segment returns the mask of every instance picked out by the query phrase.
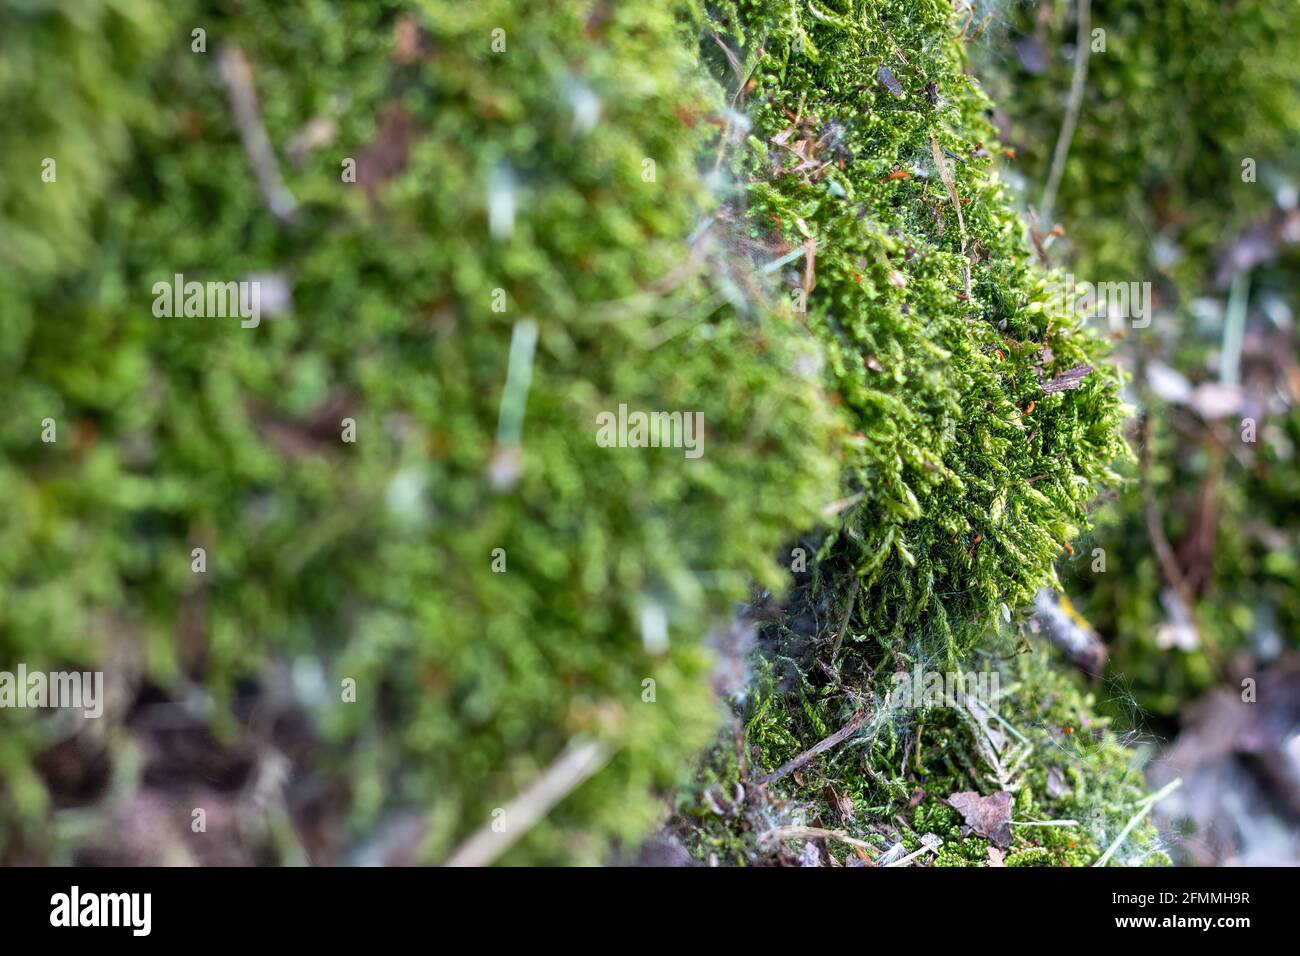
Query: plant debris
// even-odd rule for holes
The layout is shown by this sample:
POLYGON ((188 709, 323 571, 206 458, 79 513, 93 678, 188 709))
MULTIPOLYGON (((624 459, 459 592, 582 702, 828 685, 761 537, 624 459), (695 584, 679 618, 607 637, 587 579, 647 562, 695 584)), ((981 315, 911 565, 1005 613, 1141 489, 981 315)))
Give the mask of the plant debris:
POLYGON ((1042 387, 1045 394, 1053 394, 1064 391, 1076 389, 1082 384, 1083 380, 1093 369, 1092 365, 1082 364, 1073 367, 1059 374, 1052 379, 1043 383, 1042 387))
POLYGON ((904 96, 904 90, 902 86, 888 67, 882 66, 877 70, 877 78, 883 86, 885 86, 893 96, 901 98, 904 96))
POLYGON ((973 791, 962 791, 951 794, 946 801, 961 813, 967 826, 975 833, 990 840, 1003 849, 1009 848, 1012 842, 1011 820, 1012 794, 1006 791, 1000 791, 988 797, 984 797, 973 791))

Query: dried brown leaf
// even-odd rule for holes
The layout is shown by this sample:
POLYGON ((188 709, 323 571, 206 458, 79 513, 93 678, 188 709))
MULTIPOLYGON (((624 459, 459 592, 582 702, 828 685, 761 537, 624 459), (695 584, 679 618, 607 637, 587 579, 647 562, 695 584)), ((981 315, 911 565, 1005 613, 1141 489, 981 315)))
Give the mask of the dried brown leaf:
POLYGON ((973 791, 954 792, 946 801, 961 813, 967 826, 975 833, 990 840, 1003 849, 1009 848, 1012 841, 1011 821, 1012 795, 1009 791, 1000 791, 988 797, 984 797, 973 791))

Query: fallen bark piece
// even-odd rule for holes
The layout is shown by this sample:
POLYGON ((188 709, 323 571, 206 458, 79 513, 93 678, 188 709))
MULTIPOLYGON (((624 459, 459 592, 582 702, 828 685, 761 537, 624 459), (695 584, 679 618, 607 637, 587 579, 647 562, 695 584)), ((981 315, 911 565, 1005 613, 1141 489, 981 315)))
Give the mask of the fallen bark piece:
POLYGON ((1030 629, 1035 633, 1042 633, 1063 655, 1068 661, 1095 682, 1103 672, 1108 656, 1107 648, 1101 638, 1075 610, 1067 597, 1048 587, 1043 587, 1035 594, 1030 629))

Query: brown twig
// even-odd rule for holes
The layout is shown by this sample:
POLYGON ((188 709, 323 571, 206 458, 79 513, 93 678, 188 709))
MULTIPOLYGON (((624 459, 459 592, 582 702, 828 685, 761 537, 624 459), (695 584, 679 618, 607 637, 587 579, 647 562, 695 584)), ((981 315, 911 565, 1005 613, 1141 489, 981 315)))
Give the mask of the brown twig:
POLYGON ((820 754, 834 747, 858 731, 868 716, 868 710, 864 707, 857 711, 849 721, 842 728, 782 765, 776 770, 756 780, 758 786, 765 786, 789 774, 803 766, 820 754))
POLYGON ((1185 609, 1190 624, 1213 669, 1222 679, 1225 665, 1224 655, 1207 630, 1202 626, 1195 608, 1193 591, 1170 542, 1165 534, 1154 489, 1150 478, 1151 448, 1153 428, 1149 413, 1144 413, 1140 427, 1142 439, 1139 462, 1145 521, 1150 539, 1164 578, 1185 609))
POLYGON ((859 492, 852 495, 830 503, 822 508, 822 516, 828 519, 836 516, 852 507, 862 501, 865 497, 865 493, 859 492))
POLYGON ((1036 211, 1031 206, 1027 212, 1031 242, 1040 263, 1044 269, 1050 270, 1052 267, 1050 259, 1046 250, 1045 237, 1040 228, 1036 211))
MULTIPOLYGON (((956 214, 961 241, 960 251, 965 258, 967 250, 967 235, 961 208, 961 201, 955 185, 955 181, 943 157, 942 150, 935 135, 931 132, 930 140, 934 160, 956 214)), ((971 272, 969 259, 966 260, 963 271, 966 301, 970 301, 973 297, 971 281, 971 272)))
POLYGON ((1164 531, 1150 476, 1152 435, 1153 430, 1150 415, 1144 413, 1142 421, 1142 439, 1140 453, 1140 464, 1142 495, 1145 521, 1149 537, 1166 581, 1191 612, 1192 597, 1172 547, 1164 531))
MULTIPOLYGON (((785 826, 769 830, 760 835, 759 843, 777 842, 787 839, 835 839, 855 847, 879 853, 878 849, 870 843, 851 836, 846 831, 804 826, 785 826)), ((863 860, 874 866, 874 860, 863 860)))
POLYGON ((831 653, 831 662, 833 663, 841 647, 843 636, 853 611, 861 583, 860 578, 855 578, 853 586, 844 612, 841 618, 831 653))

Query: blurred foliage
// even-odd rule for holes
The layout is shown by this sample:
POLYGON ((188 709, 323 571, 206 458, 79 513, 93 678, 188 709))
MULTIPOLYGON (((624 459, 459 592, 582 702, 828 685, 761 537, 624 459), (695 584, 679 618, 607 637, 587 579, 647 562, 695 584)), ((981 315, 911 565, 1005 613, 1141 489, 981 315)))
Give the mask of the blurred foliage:
POLYGON ((1142 712, 1170 718, 1206 690, 1226 681, 1235 686, 1300 639, 1300 528, 1294 503, 1300 476, 1294 451, 1300 439, 1300 410, 1295 407, 1257 423, 1254 442, 1241 442, 1242 428, 1231 422, 1206 425, 1187 410, 1150 398, 1151 465, 1145 476, 1135 467, 1126 493, 1096 512, 1096 528, 1060 572, 1068 590, 1078 593, 1085 615, 1111 643, 1112 710, 1129 721, 1142 723, 1142 712), (1150 521, 1156 521, 1192 594, 1191 604, 1184 605, 1151 543, 1150 521), (1152 490, 1151 518, 1140 488, 1144 480, 1152 490), (1190 630, 1179 633, 1185 605, 1190 630), (1097 549, 1104 551, 1104 569, 1097 569, 1097 549))
MULTIPOLYGON (((10 505, 0 526, 0 660, 37 665, 115 663, 108 681, 199 682, 223 711, 239 680, 257 677, 273 657, 314 658, 327 679, 313 704, 334 745, 325 760, 349 788, 358 833, 394 806, 428 808, 427 858, 438 859, 528 785, 575 736, 604 737, 617 752, 608 767, 534 829, 510 860, 602 859, 609 837, 636 838, 652 821, 685 756, 707 740, 717 722, 699 639, 756 581, 781 586, 770 555, 833 496, 835 420, 816 378, 793 373, 812 348, 791 321, 767 320, 762 290, 726 289, 729 249, 685 240, 718 203, 695 170, 719 96, 698 70, 671 7, 585 8, 567 4, 308 4, 104 4, 97 19, 53 6, 6 10, 5 47, 60 50, 37 102, 21 102, 28 79, 5 84, 6 123, 18 106, 25 147, 7 155, 5 219, 48 245, 53 262, 22 270, 16 290, 29 321, 5 342, 10 401, 0 485, 10 505), (255 188, 217 67, 228 43, 248 56, 270 142, 285 145, 316 119, 331 126, 330 142, 283 166, 298 212, 286 225, 270 216, 255 188), (292 310, 244 330, 235 319, 153 317, 151 285, 176 273, 202 281, 278 275, 292 288, 292 310), (596 414, 624 402, 635 408, 702 411, 705 455, 686 461, 681 449, 611 450, 595 445, 596 414), (510 451, 494 442, 514 325, 527 317, 539 328, 515 487, 510 487, 510 451), (486 209, 491 188, 515 191, 513 231, 493 238, 486 209), (129 23, 158 55, 145 65, 109 54, 129 23), (76 188, 77 214, 54 219, 38 197, 76 188), (596 96, 601 118, 585 135, 575 128, 575 96, 596 96), (668 620, 668 650, 642 642, 644 614, 668 620), (60 159, 57 183, 41 183, 37 156, 60 159), (207 576, 191 573, 191 548, 208 549, 207 576), (207 53, 191 52, 191 25, 207 28, 207 53), (340 703, 339 682, 357 680, 357 703, 340 703), (39 441, 44 417, 58 422, 58 443, 39 441), (357 443, 340 443, 343 417, 356 419, 357 443), (343 159, 357 159, 359 183, 341 181, 343 159), (644 678, 658 682, 657 704, 641 702, 644 678), (496 27, 506 30, 507 54, 490 48, 496 27), (95 168, 95 192, 77 178, 81 165, 95 168), (506 573, 493 572, 493 549, 505 549, 506 573), (645 157, 657 163, 655 182, 642 181, 645 157)), ((7 711, 4 814, 39 836, 44 808, 22 752, 53 729, 7 711)))
MULTIPOLYGON (((1223 242, 1272 211, 1275 195, 1297 187, 1295 157, 1300 141, 1300 40, 1293 28, 1296 5, 1265 0, 1148 2, 1141 0, 1091 0, 1087 56, 1087 81, 1052 217, 1064 227, 1067 258, 1076 275, 1093 281, 1168 280, 1171 291, 1194 296, 1214 270, 1213 256, 1223 242), (1254 160, 1254 181, 1244 182, 1243 161, 1254 160)), ((1039 1, 977 6, 980 15, 992 13, 985 43, 978 44, 980 72, 1006 120, 1020 169, 1033 187, 1026 199, 1039 205, 1066 110, 1078 43, 1078 4, 1064 0, 1039 1)))

